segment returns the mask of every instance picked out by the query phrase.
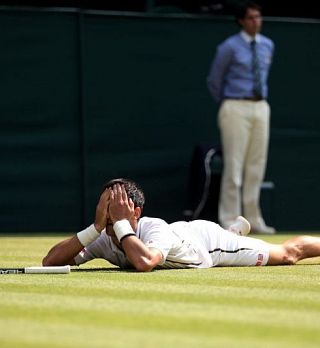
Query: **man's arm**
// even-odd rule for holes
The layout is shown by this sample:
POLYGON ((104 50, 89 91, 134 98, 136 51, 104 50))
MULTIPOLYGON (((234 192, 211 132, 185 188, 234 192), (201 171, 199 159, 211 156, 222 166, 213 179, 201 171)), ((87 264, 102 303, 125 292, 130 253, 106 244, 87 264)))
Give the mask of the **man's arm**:
POLYGON ((222 44, 217 48, 215 56, 210 68, 209 74, 207 78, 207 85, 210 92, 214 100, 219 103, 222 101, 222 97, 224 80, 225 76, 230 64, 232 55, 232 50, 228 49, 230 48, 224 44, 222 44))
POLYGON ((109 188, 101 194, 96 210, 95 223, 71 238, 61 241, 52 248, 49 251, 42 261, 43 266, 75 265, 76 264, 74 259, 84 247, 90 243, 90 240, 94 240, 99 237, 100 233, 105 227, 107 222, 108 214, 110 192, 109 188))
POLYGON ((75 265, 74 257, 83 249, 83 246, 78 239, 77 234, 69 239, 61 241, 50 250, 47 255, 43 258, 42 263, 43 266, 50 266, 71 265, 75 265))
POLYGON ((137 222, 141 214, 141 209, 138 207, 134 208, 134 205, 131 199, 128 199, 126 191, 121 185, 117 184, 113 188, 110 194, 110 207, 109 211, 115 233, 129 261, 138 271, 145 272, 151 271, 155 267, 162 261, 163 256, 159 249, 149 248, 136 236, 134 232, 137 228, 137 222))
POLYGON ((161 262, 163 257, 161 252, 157 249, 153 248, 149 248, 144 245, 142 241, 135 236, 131 235, 133 236, 129 236, 122 241, 121 245, 124 250, 129 261, 134 266, 137 271, 144 272, 149 272, 161 262))

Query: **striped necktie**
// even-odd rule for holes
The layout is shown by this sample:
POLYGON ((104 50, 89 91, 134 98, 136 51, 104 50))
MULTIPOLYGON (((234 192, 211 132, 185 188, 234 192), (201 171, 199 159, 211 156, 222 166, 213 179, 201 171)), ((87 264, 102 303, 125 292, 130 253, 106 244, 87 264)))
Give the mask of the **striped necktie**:
POLYGON ((252 65, 254 77, 254 96, 261 97, 262 97, 262 91, 261 74, 260 70, 259 61, 258 55, 256 47, 256 41, 254 40, 252 40, 250 44, 251 44, 252 54, 252 65))

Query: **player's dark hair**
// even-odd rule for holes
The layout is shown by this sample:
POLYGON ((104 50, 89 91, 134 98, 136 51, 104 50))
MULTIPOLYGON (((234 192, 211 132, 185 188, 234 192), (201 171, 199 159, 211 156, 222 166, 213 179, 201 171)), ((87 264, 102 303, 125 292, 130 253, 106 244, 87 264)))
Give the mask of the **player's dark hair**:
POLYGON ((116 184, 118 184, 123 185, 127 193, 129 199, 130 197, 133 202, 135 207, 140 207, 142 211, 145 201, 145 197, 143 192, 139 185, 134 182, 133 180, 122 178, 117 178, 109 181, 104 184, 102 192, 107 188, 109 188, 116 184))
POLYGON ((262 9, 260 5, 252 1, 247 1, 243 2, 240 2, 236 7, 235 5, 234 14, 236 20, 243 19, 246 17, 247 10, 249 9, 253 9, 259 11, 261 14, 262 9))

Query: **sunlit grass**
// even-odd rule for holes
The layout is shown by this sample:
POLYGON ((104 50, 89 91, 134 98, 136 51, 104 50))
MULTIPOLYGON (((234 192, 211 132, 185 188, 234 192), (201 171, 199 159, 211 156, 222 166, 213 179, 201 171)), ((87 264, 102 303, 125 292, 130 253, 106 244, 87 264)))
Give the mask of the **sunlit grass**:
MULTIPOLYGON (((320 340, 320 267, 320 258, 314 258, 294 266, 260 267, 234 267, 199 270, 164 270, 143 274, 135 272, 120 271, 103 260, 95 260, 66 275, 0 275, 1 302, 0 307, 0 347, 140 347, 287 347, 318 347, 320 340)), ((40 265, 42 258, 53 244, 61 240, 62 236, 34 237, 9 236, 0 238, 0 258, 2 267, 40 265)), ((280 235, 264 238, 265 240, 279 242, 292 236, 280 235)))

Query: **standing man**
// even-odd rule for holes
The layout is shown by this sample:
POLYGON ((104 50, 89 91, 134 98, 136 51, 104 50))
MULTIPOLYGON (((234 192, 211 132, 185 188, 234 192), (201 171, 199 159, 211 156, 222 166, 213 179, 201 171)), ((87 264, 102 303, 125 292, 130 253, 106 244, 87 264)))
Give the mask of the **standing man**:
POLYGON ((231 225, 239 215, 243 215, 250 223, 253 232, 263 234, 275 234, 275 229, 266 225, 260 210, 260 188, 264 177, 268 152, 270 108, 266 99, 268 94, 267 80, 273 56, 274 44, 272 40, 260 34, 262 19, 260 6, 252 2, 247 2, 239 7, 236 12, 236 19, 241 28, 240 32, 228 38, 219 45, 207 79, 209 90, 214 99, 220 104, 218 119, 222 143, 224 166, 221 186, 219 206, 219 222, 224 228, 231 225))

